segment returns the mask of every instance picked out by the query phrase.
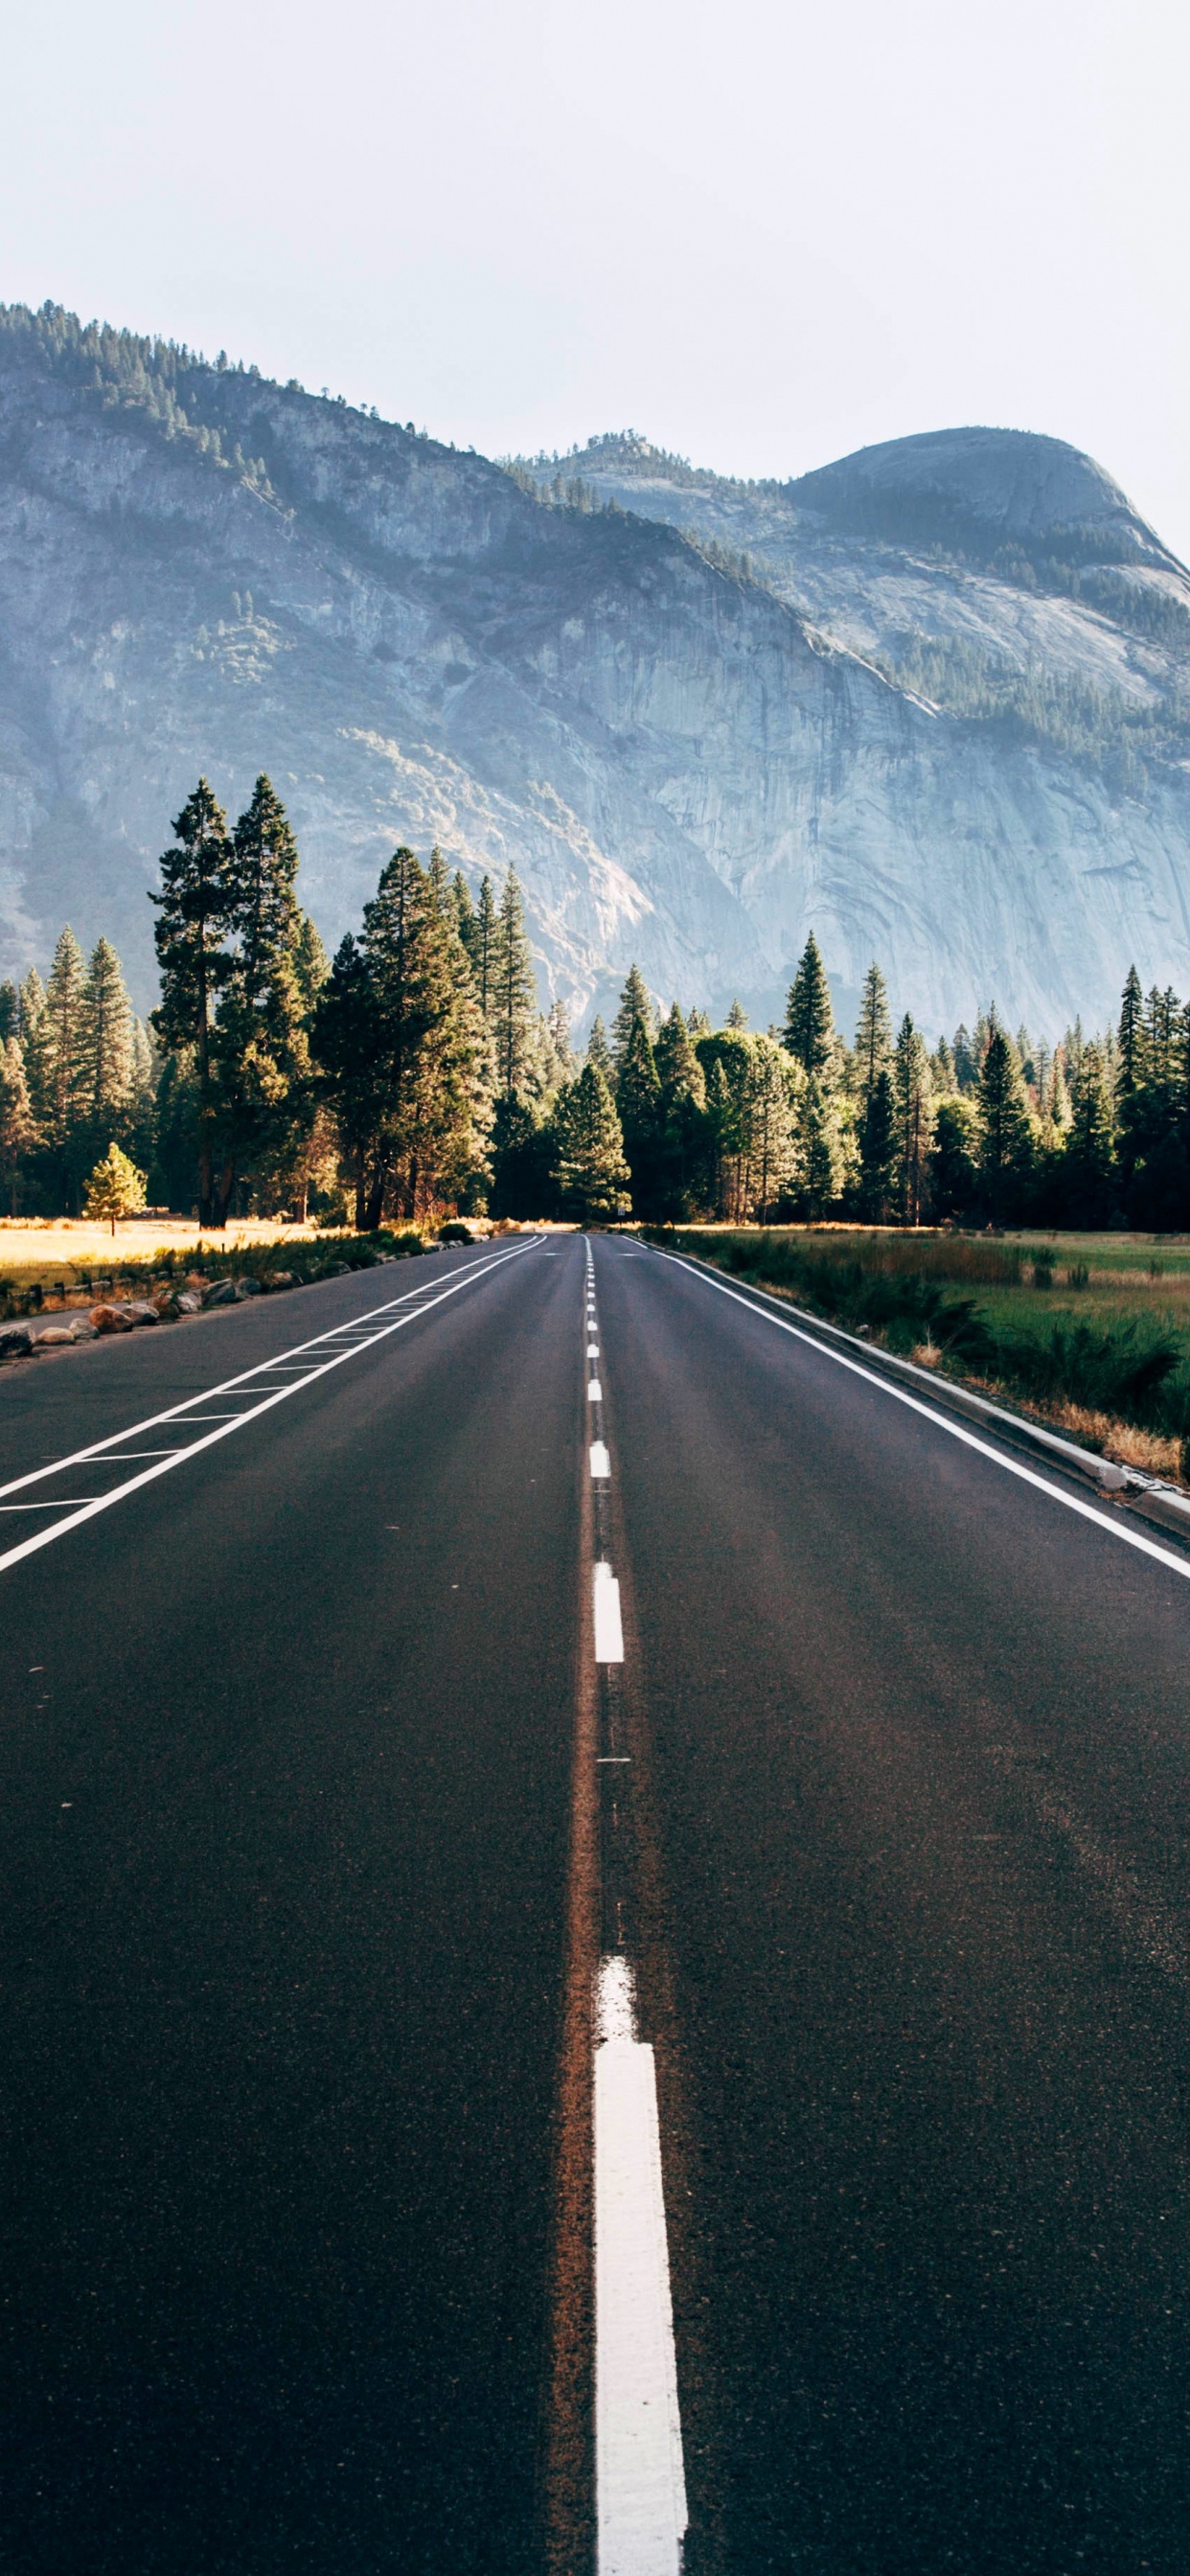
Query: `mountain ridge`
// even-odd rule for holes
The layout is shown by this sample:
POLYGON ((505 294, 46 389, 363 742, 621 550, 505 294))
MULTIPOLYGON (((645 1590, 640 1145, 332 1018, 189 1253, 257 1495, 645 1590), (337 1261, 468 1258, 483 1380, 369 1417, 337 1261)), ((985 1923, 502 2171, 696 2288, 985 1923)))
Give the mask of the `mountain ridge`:
MULTIPOLYGON (((202 768, 230 803, 267 767, 290 807, 303 851, 305 897, 329 940, 352 924, 394 842, 439 843, 472 879, 514 860, 523 879, 544 992, 562 991, 580 1020, 609 1003, 634 955, 658 995, 723 1007, 735 990, 761 1022, 776 1010, 809 926, 846 993, 879 954, 897 998, 928 1025, 951 1025, 995 993, 1005 1011, 1048 1025, 1106 1008, 1133 953, 1146 979, 1190 981, 1190 803, 1183 689, 1190 588, 1182 572, 1098 468, 1114 555, 1061 561, 1056 589, 1039 542, 997 569, 963 560, 936 435, 895 446, 919 509, 926 466, 951 510, 948 544, 839 526, 850 459, 781 487, 714 478, 638 441, 594 441, 574 459, 495 462, 251 371, 79 323, 53 309, 0 308, 0 965, 9 973, 44 952, 61 919, 118 938, 142 1003, 152 975, 147 886, 174 813, 202 768)), ((891 450, 861 450, 861 481, 887 508, 891 450)))

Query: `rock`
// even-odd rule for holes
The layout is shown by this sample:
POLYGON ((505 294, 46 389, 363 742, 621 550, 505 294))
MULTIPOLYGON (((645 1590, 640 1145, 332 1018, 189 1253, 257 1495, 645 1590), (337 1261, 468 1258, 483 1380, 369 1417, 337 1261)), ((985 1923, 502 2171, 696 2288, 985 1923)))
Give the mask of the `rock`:
POLYGON ((7 1324, 0 1327, 0 1357, 22 1356, 31 1353, 36 1336, 29 1324, 7 1324))
POLYGON ((143 1300, 127 1301, 126 1310, 134 1327, 139 1327, 160 1324, 161 1318, 158 1309, 151 1301, 143 1300))
POLYGON ((255 1297, 262 1293, 261 1281, 252 1274, 245 1274, 236 1280, 234 1284, 238 1295, 242 1298, 255 1297))
POLYGON ((189 1289, 184 1289, 173 1297, 170 1302, 171 1311, 177 1316, 191 1315, 202 1311, 203 1300, 201 1294, 189 1289))
POLYGON ((294 1287, 296 1283, 295 1274, 288 1271, 274 1271, 264 1274, 262 1284, 265 1291, 271 1293, 283 1291, 294 1287))
POLYGON ((75 1338, 69 1325, 51 1323, 40 1326, 33 1337, 33 1348, 37 1351, 48 1348, 71 1347, 75 1338))
POLYGON ((96 1337, 96 1329, 88 1316, 76 1315, 71 1318, 70 1335, 73 1342, 88 1341, 96 1337))
POLYGON ((132 1320, 126 1306, 122 1304, 100 1303, 90 1310, 90 1321, 99 1335, 129 1332, 132 1328, 132 1320))
POLYGON ((234 1302, 239 1302, 240 1292, 235 1282, 225 1278, 215 1282, 206 1289, 203 1299, 204 1308, 224 1306, 234 1302))

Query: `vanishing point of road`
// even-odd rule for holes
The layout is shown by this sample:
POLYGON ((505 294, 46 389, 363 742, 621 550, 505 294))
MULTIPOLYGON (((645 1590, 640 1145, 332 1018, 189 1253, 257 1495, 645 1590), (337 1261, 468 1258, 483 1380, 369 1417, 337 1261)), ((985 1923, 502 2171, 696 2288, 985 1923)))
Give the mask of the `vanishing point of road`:
POLYGON ((624 1238, 506 1237, 0 1375, 0 1939, 3 2249, 0 2325, 0 2565, 13 2576, 417 2576, 993 2576, 1183 2576, 1190 2559, 1190 1554, 1065 1482, 899 1395, 773 1304, 624 1238))

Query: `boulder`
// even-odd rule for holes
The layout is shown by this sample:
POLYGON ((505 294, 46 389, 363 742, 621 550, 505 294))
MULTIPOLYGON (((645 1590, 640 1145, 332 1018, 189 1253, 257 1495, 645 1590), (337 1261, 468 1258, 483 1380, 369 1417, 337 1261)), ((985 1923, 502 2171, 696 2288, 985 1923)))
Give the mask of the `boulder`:
POLYGON ((252 1274, 245 1274, 236 1280, 234 1284, 238 1295, 242 1298, 256 1297, 262 1293, 262 1288, 260 1280, 252 1274))
POLYGON ((160 1323, 161 1317, 155 1304, 146 1300, 127 1300, 126 1310, 134 1327, 140 1327, 150 1325, 156 1326, 160 1323))
POLYGON ((90 1320, 98 1334, 124 1333, 132 1330, 132 1319, 126 1306, 122 1304, 100 1303, 90 1310, 90 1320))
POLYGON ((36 1338, 32 1327, 23 1323, 0 1325, 0 1357, 12 1357, 30 1354, 36 1338))
POLYGON ((68 1324, 49 1323, 39 1326, 33 1338, 32 1347, 38 1351, 48 1348, 68 1347, 73 1345, 74 1335, 68 1324))
POLYGON ((72 1317, 69 1328, 72 1341, 77 1342, 88 1341, 96 1336, 96 1328, 88 1316, 77 1314, 72 1317))
POLYGON ((200 1294, 192 1290, 184 1289, 172 1298, 166 1311, 178 1316, 192 1315, 201 1311, 203 1301, 200 1294))
POLYGON ((273 1271, 265 1274, 261 1283, 265 1291, 270 1293, 282 1291, 292 1288, 296 1283, 295 1274, 288 1271, 273 1271))
POLYGON ((208 1287, 203 1298, 204 1307, 218 1307, 239 1301, 240 1292, 235 1282, 225 1278, 215 1282, 208 1287))

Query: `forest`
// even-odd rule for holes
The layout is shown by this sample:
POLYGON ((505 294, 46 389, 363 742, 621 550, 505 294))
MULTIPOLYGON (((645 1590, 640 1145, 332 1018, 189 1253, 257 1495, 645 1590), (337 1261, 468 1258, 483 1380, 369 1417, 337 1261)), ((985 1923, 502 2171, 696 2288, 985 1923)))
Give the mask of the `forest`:
POLYGON ((203 778, 176 819, 153 896, 161 997, 146 1026, 134 1018, 115 948, 101 937, 88 959, 66 926, 47 970, 0 986, 0 1191, 13 1217, 172 1208, 218 1230, 231 1214, 285 1215, 364 1230, 451 1217, 750 1224, 839 1221, 898 1228, 934 1224, 1176 1230, 1190 1227, 1190 1011, 1170 989, 1145 991, 1130 970, 1116 1023, 1088 1036, 1078 1020, 1055 1044, 1003 1026, 994 1006, 932 1046, 907 1014, 895 1027, 880 966, 870 966, 851 1044, 835 1029, 826 966, 811 934, 790 989, 784 1025, 753 1032, 737 1003, 717 1029, 701 1008, 661 1010, 633 965, 610 1031, 598 1017, 578 1054, 560 1001, 542 1014, 516 869, 472 892, 463 873, 402 847, 387 861, 360 925, 330 960, 298 897, 298 849, 284 808, 265 775, 233 824, 203 778))

